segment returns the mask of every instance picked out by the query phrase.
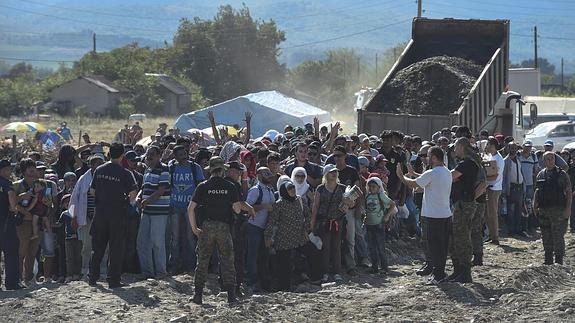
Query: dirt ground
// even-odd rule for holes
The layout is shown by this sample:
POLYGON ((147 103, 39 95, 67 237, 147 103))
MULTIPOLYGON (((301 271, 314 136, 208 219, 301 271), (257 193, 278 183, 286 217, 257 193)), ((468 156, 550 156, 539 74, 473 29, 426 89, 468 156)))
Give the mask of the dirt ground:
POLYGON ((573 272, 575 249, 575 237, 568 232, 566 266, 544 266, 541 240, 502 239, 501 246, 486 245, 484 266, 473 268, 474 284, 447 283, 437 286, 424 286, 424 279, 414 274, 420 263, 420 253, 415 240, 394 242, 390 249, 391 274, 387 276, 369 274, 364 272, 340 285, 321 288, 307 284, 299 285, 296 292, 245 296, 239 305, 227 306, 225 293, 221 293, 213 276, 207 289, 203 307, 189 302, 193 294, 193 277, 186 275, 175 276, 160 280, 135 281, 132 277, 124 277, 132 284, 120 290, 108 290, 103 283, 98 287, 89 287, 87 283, 79 281, 64 285, 37 285, 30 289, 13 292, 0 292, 0 317, 3 322, 28 321, 54 322, 59 321, 132 321, 136 322, 165 321, 177 322, 196 321, 349 321, 451 321, 491 322, 496 321, 575 321, 575 278, 573 272))

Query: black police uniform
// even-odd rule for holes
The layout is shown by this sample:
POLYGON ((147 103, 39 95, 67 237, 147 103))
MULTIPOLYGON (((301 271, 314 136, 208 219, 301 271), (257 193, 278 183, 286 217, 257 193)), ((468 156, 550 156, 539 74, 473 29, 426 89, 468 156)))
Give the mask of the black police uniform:
POLYGON ((109 260, 108 281, 111 286, 119 284, 123 267, 128 217, 129 193, 138 189, 134 176, 130 171, 115 163, 109 162, 98 167, 94 173, 91 187, 96 193, 96 209, 90 232, 92 236, 92 258, 91 256, 89 278, 92 285, 100 278, 100 264, 109 243, 109 260))

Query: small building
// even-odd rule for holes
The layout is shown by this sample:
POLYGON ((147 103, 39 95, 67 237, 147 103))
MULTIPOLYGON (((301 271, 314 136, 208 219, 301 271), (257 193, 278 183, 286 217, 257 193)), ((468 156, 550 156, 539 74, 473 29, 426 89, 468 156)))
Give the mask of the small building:
POLYGON ((58 109, 61 114, 70 114, 75 109, 81 106, 85 108, 85 113, 101 115, 110 113, 118 104, 122 98, 129 97, 129 91, 122 87, 115 85, 103 76, 80 76, 51 90, 51 94, 52 102, 58 109))
POLYGON ((189 89, 173 78, 164 74, 160 74, 146 73, 146 76, 157 77, 159 84, 158 94, 164 101, 164 107, 163 111, 164 115, 178 115, 189 110, 191 102, 191 94, 189 89))

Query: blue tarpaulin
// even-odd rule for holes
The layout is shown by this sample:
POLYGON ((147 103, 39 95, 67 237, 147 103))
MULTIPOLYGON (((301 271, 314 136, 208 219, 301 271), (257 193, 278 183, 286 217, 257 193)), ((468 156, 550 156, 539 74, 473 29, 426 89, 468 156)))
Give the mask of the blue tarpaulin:
POLYGON ((258 137, 263 135, 270 129, 277 129, 282 131, 287 124, 294 126, 303 126, 307 123, 313 123, 314 117, 318 117, 320 123, 331 121, 330 113, 276 91, 263 91, 242 96, 196 111, 181 115, 176 121, 175 125, 183 133, 192 128, 203 129, 207 128, 211 126, 208 118, 208 112, 213 111, 215 118, 217 124, 245 126, 244 118, 245 112, 250 111, 252 115, 251 129, 252 137, 258 137))

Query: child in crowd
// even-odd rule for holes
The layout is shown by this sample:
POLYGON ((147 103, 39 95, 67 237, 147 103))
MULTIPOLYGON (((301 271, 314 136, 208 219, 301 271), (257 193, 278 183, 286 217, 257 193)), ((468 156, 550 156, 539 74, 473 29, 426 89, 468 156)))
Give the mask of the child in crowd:
POLYGON ((78 229, 73 220, 68 208, 71 195, 67 194, 62 197, 61 206, 63 211, 60 217, 59 222, 65 226, 65 236, 66 271, 67 275, 66 280, 67 283, 78 279, 79 281, 82 267, 82 242, 79 238, 78 229))
POLYGON ((376 158, 374 167, 372 173, 376 173, 378 174, 380 179, 382 180, 384 187, 386 187, 390 173, 390 172, 386 166, 387 162, 387 160, 384 155, 380 154, 376 158))
POLYGON ((368 179, 366 190, 366 216, 365 221, 369 248, 372 265, 372 273, 377 274, 381 268, 384 272, 388 272, 388 265, 385 253, 385 223, 397 212, 395 202, 388 197, 384 190, 383 184, 380 178, 375 176, 368 179))
POLYGON ((33 228, 33 234, 30 240, 38 239, 39 233, 40 220, 42 221, 42 225, 46 230, 47 232, 51 233, 52 231, 48 216, 48 209, 51 205, 50 201, 45 196, 46 187, 46 183, 40 180, 36 180, 33 185, 33 197, 27 209, 33 216, 33 228))

